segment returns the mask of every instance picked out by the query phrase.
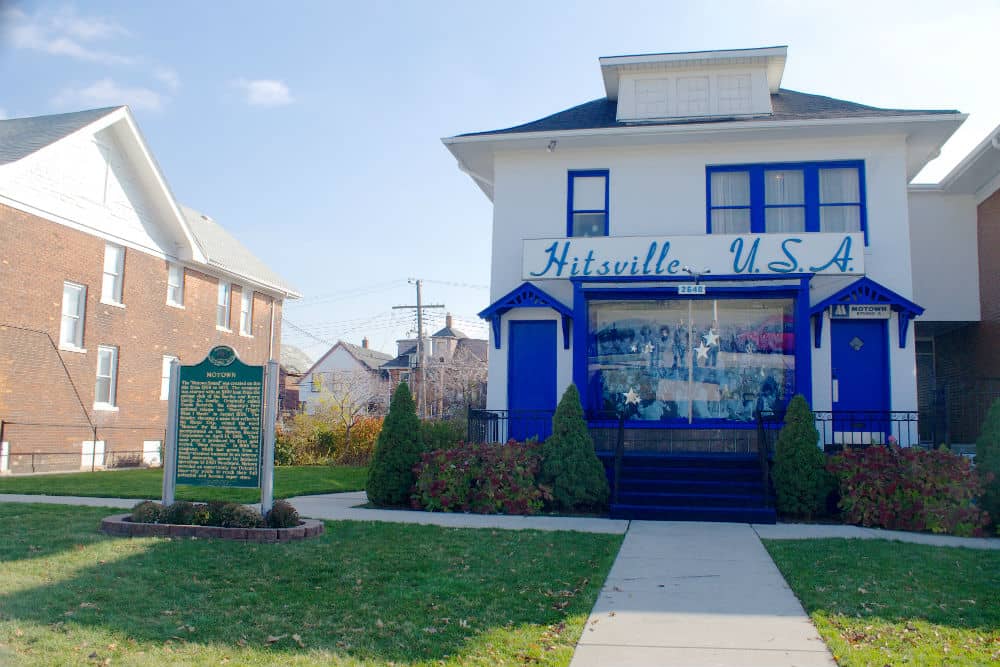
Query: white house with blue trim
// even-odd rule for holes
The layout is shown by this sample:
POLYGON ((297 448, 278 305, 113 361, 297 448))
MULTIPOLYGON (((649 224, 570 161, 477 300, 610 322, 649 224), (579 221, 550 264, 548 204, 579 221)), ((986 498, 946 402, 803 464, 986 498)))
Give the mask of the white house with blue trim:
POLYGON ((611 449, 619 417, 624 418, 630 452, 752 455, 757 450, 758 414, 780 412, 794 394, 803 393, 816 413, 826 445, 897 440, 906 445, 918 441, 913 321, 931 304, 915 303, 907 185, 966 118, 958 111, 884 109, 780 88, 787 48, 771 48, 621 56, 599 58, 606 96, 522 125, 443 139, 460 166, 493 202, 491 303, 480 315, 491 322, 488 406, 516 438, 547 434, 546 419, 569 383, 577 384, 599 449, 611 449))

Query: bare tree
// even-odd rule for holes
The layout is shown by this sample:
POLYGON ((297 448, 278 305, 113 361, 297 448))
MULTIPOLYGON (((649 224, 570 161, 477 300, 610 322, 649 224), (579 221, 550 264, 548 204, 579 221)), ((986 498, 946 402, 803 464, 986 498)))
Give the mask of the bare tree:
POLYGON ((485 397, 485 388, 487 377, 487 365, 466 351, 460 350, 449 360, 438 360, 430 363, 427 368, 428 394, 439 416, 453 416, 462 414, 469 408, 479 408, 485 397))
POLYGON ((379 374, 363 370, 352 370, 323 373, 321 392, 317 414, 344 428, 345 434, 345 444, 348 448, 351 443, 351 431, 360 421, 366 417, 384 414, 389 400, 389 382, 379 374))

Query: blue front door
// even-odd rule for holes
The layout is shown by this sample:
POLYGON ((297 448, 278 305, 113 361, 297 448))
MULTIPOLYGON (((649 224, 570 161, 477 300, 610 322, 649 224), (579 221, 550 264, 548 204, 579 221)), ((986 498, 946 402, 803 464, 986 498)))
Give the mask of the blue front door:
POLYGON ((833 388, 833 411, 885 411, 889 409, 888 365, 887 320, 836 320, 831 323, 831 353, 833 388))
POLYGON ((556 323, 552 321, 511 321, 508 354, 508 387, 509 437, 520 441, 535 435, 541 440, 551 433, 551 417, 556 405, 556 323))

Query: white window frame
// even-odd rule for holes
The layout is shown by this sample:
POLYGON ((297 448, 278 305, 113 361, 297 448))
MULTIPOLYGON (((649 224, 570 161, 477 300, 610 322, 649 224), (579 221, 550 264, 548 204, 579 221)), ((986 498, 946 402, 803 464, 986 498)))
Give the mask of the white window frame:
POLYGON ((97 366, 95 376, 95 383, 94 410, 117 410, 116 399, 119 348, 115 346, 98 345, 97 366), (107 401, 98 400, 97 392, 98 380, 105 377, 109 379, 109 393, 107 401), (110 375, 104 376, 100 375, 101 363, 101 357, 105 354, 111 354, 110 375))
POLYGON ((77 352, 85 352, 83 345, 83 338, 86 315, 86 304, 87 290, 86 286, 69 281, 63 281, 63 295, 61 309, 59 343, 60 349, 77 352), (77 310, 75 314, 66 315, 66 287, 78 288, 80 293, 77 310), (75 320, 73 340, 66 341, 67 318, 75 320))
POLYGON ((107 243, 105 247, 105 251, 103 267, 101 303, 108 305, 123 307, 123 279, 125 256, 125 248, 119 245, 107 243), (109 267, 110 256, 117 251, 117 260, 114 266, 109 267), (108 292, 108 281, 109 277, 111 281, 110 294, 108 292))
POLYGON ((167 400, 169 397, 169 391, 170 369, 171 362, 176 360, 179 361, 178 357, 171 355, 163 355, 162 359, 161 376, 160 400, 167 400))
POLYGON ((166 301, 167 305, 178 308, 184 308, 184 297, 185 273, 183 265, 174 263, 168 263, 167 290, 167 296, 166 301), (174 298, 173 291, 177 291, 179 295, 179 299, 174 298))
POLYGON ((221 331, 231 332, 230 324, 231 318, 231 301, 232 287, 230 282, 219 279, 218 284, 218 290, 216 314, 216 328, 221 331), (224 314, 224 325, 219 323, 223 319, 223 312, 224 314))
POLYGON ((248 337, 252 337, 253 312, 253 302, 254 292, 250 287, 242 286, 241 289, 240 319, 239 327, 240 335, 248 337))

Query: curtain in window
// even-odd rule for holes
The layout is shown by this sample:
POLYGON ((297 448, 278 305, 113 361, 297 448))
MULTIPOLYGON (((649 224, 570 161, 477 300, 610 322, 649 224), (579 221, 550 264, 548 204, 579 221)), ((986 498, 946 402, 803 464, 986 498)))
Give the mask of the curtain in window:
POLYGON ((750 195, 749 172, 712 172, 711 178, 712 233, 746 234, 750 232, 750 195), (745 208, 716 208, 714 207, 747 207, 745 208))
POLYGON ((837 232, 844 233, 860 231, 860 197, 859 176, 857 168, 819 169, 820 193, 820 229, 824 232, 837 232), (835 206, 830 204, 840 204, 835 206))
POLYGON ((774 170, 765 172, 765 231, 769 233, 792 233, 805 231, 804 186, 804 178, 802 170, 774 170), (771 208, 777 205, 781 208, 771 208))

